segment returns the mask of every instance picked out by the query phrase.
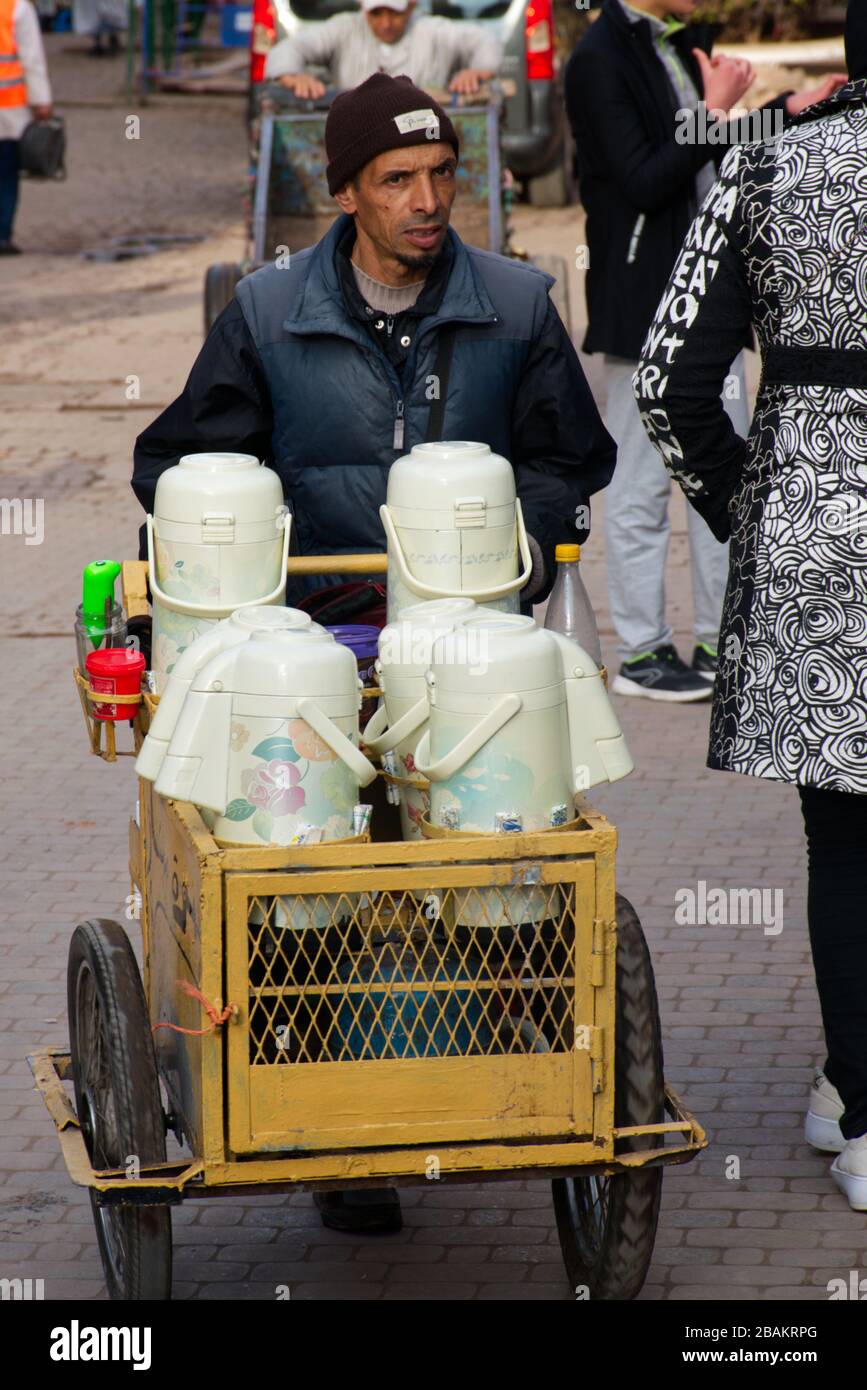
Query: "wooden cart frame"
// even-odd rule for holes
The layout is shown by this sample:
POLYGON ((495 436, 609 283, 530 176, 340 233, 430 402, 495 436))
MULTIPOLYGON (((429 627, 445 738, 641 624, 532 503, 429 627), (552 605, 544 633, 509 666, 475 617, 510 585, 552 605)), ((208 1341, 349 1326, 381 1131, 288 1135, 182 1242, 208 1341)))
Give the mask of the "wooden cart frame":
MULTIPOLYGON (((541 833, 486 835, 450 834, 420 841, 338 842, 287 848, 220 845, 214 840, 195 806, 157 796, 150 783, 140 780, 137 812, 129 826, 129 872, 140 915, 144 988, 171 1127, 192 1156, 137 1170, 94 1168, 69 1092, 73 1061, 67 1047, 42 1048, 27 1059, 54 1122, 70 1178, 91 1190, 98 1204, 165 1204, 223 1193, 410 1183, 538 1176, 609 1176, 693 1159, 707 1143, 703 1129, 668 1086, 659 1123, 615 1124, 616 831, 603 815, 584 805, 572 826, 541 833), (558 951, 548 948, 540 968, 550 979, 510 981, 513 992, 544 987, 569 1000, 544 1048, 484 1045, 388 1060, 322 1050, 300 1051, 294 1060, 274 1052, 275 1012, 310 990, 341 995, 331 1014, 340 1008, 380 1007, 383 990, 331 973, 324 984, 294 985, 285 932, 270 935, 289 962, 280 979, 253 967, 274 902, 343 902, 352 922, 368 926, 387 902, 390 922, 407 923, 435 890, 438 918, 459 921, 466 894, 550 893, 561 904, 558 951), (193 1036, 203 1023, 202 998, 229 1016, 218 1026, 193 1036)), ((386 557, 340 557, 333 560, 289 559, 290 571, 382 572, 386 557)), ((147 609, 146 565, 123 565, 124 606, 130 619, 147 609)), ((147 695, 134 717, 135 748, 140 747, 156 700, 147 695)), ((439 976, 443 1000, 458 986, 439 976)), ((465 996, 482 986, 471 978, 460 984, 465 996)))

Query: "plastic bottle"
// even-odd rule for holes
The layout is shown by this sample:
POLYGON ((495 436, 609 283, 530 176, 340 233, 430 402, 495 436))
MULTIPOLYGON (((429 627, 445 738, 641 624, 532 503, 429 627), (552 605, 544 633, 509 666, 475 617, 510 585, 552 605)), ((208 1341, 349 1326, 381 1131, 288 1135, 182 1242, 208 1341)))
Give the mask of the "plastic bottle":
POLYGON ((576 544, 563 544, 556 547, 557 576, 548 603, 545 619, 545 629, 556 631, 577 642, 592 658, 598 667, 602 667, 601 646, 594 611, 580 574, 580 546, 576 544))

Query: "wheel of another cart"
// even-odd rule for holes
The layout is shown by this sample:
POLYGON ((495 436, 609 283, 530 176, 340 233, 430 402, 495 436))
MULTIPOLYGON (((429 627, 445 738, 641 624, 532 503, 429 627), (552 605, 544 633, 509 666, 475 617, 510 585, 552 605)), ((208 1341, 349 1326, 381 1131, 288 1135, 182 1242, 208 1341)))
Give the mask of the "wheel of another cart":
POLYGON ((206 337, 216 320, 234 297, 236 286, 245 273, 245 267, 240 263, 213 263, 206 270, 204 286, 204 329, 206 337))
MULTIPOLYGON (((587 1176, 553 1180, 552 1188, 559 1238, 570 1284, 577 1295, 596 1300, 616 1301, 633 1299, 642 1287, 651 1260, 659 1212, 663 1167, 631 1169, 610 1177, 587 1176)), ((651 960, 637 913, 626 899, 617 894, 617 921, 614 1116, 616 1127, 661 1123, 664 1118, 664 1069, 658 1003, 651 960)), ((654 1138, 619 1141, 617 1153, 655 1146, 654 1138)))
MULTIPOLYGON (((152 1035, 140 974, 129 938, 117 922, 98 918, 78 926, 72 935, 68 964, 68 1012, 76 1107, 90 1161, 96 1169, 123 1168, 134 1155, 142 1165, 166 1160, 165 1131, 152 1035)), ((109 1297, 120 1300, 159 1300, 171 1297, 171 1221, 168 1207, 100 1203, 91 1189, 91 1203, 109 1297)))
POLYGON ((558 255, 538 253, 531 256, 531 264, 553 276, 555 283, 550 287, 549 295, 570 336, 572 332, 572 318, 569 291, 569 270, 566 258, 558 255))

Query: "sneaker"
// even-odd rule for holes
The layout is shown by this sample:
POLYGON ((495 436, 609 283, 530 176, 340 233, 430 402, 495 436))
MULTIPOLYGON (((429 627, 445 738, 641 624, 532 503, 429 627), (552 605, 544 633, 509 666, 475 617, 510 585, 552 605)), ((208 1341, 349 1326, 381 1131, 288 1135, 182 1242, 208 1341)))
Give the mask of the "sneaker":
POLYGON ((345 1233, 388 1234, 400 1231, 402 1227, 402 1216, 398 1192, 391 1188, 314 1192, 314 1202, 320 1213, 322 1223, 326 1228, 345 1233))
POLYGON ((860 1137, 849 1140, 832 1165, 831 1175, 846 1197, 853 1211, 867 1211, 867 1134, 860 1137))
POLYGON ((634 696, 669 702, 695 702, 710 699, 712 693, 707 681, 684 663, 673 646, 669 644, 623 663, 613 685, 614 692, 626 696, 634 696))
POLYGON ((718 653, 716 649, 705 643, 701 642, 695 646, 691 666, 692 670, 699 674, 702 678, 712 684, 716 676, 718 664, 718 653))
POLYGON ((816 1071, 805 1122, 805 1141, 818 1150, 839 1153, 845 1149, 847 1142, 842 1133, 839 1123, 845 1108, 838 1092, 821 1071, 816 1071))
POLYGON ((21 254, 21 249, 11 241, 0 241, 0 255, 17 255, 21 254))

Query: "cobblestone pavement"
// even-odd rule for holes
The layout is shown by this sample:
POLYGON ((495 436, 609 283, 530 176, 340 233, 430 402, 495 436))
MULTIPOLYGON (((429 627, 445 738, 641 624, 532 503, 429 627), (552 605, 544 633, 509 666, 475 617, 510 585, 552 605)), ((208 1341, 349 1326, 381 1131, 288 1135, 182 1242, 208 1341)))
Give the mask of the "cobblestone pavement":
MULTIPOLYGON (((91 558, 133 556, 140 515, 128 487, 130 446, 139 428, 181 383, 200 337, 201 277, 206 263, 236 256, 241 230, 229 225, 202 246, 124 265, 98 266, 62 256, 28 256, 16 270, 16 358, 0 379, 5 427, 0 445, 0 495, 45 498, 45 544, 29 547, 21 536, 0 536, 0 633, 3 639, 0 900, 0 1277, 44 1278, 48 1298, 105 1298, 88 1200, 67 1178, 50 1121, 23 1057, 34 1045, 66 1042, 65 971, 69 931, 87 916, 124 918, 128 821, 136 791, 130 762, 109 766, 89 756, 72 679, 71 625, 81 567, 91 558), (140 401, 125 401, 125 382, 140 378, 140 401)), ((829 1160, 805 1147, 801 1128, 811 1069, 824 1055, 807 942, 801 828, 794 790, 705 770, 708 706, 672 709, 642 701, 619 701, 618 710, 638 767, 631 779, 592 797, 620 828, 619 885, 638 909, 651 945, 661 1001, 668 1078, 709 1129, 711 1145, 695 1164, 667 1172, 656 1251, 642 1299, 825 1300, 828 1280, 867 1268, 867 1217, 851 1213, 829 1177, 829 1160), (783 928, 675 924, 675 892, 701 882, 713 887, 781 890, 784 908, 783 928)), ((547 1183, 530 1182, 406 1190, 404 1231, 363 1241, 323 1231, 308 1195, 188 1203, 174 1214, 176 1298, 269 1299, 279 1283, 301 1299, 568 1299, 547 1183)), ((670 559, 670 605, 682 652, 691 650, 684 509, 676 500, 670 559)), ((544 214, 528 210, 519 217, 521 238, 530 249, 569 252, 581 236, 575 210, 544 214)), ((609 665, 614 665, 601 539, 586 550, 586 579, 598 608, 609 665)))

